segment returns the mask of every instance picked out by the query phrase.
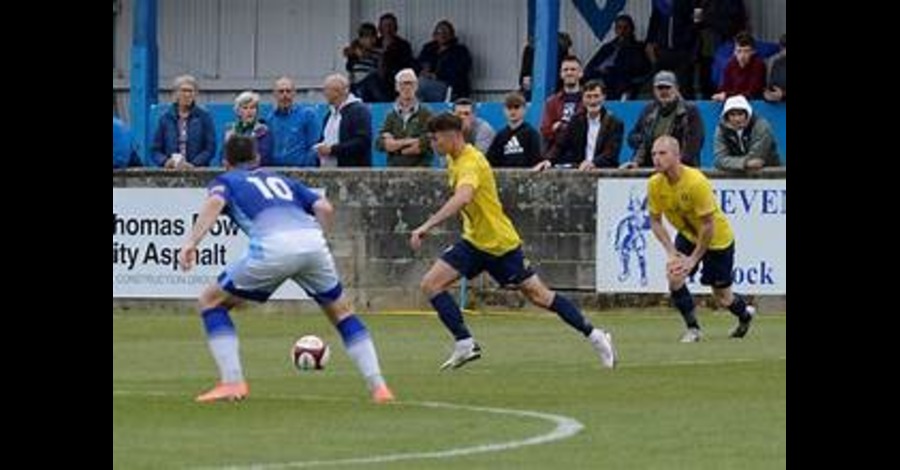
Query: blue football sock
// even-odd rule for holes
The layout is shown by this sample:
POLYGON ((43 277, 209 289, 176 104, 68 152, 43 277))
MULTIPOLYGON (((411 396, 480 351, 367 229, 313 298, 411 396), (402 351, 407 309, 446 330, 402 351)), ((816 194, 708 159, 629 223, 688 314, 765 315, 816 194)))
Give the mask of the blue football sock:
POLYGON ((743 297, 737 294, 732 295, 734 298, 732 304, 728 308, 731 313, 738 317, 741 322, 747 322, 751 320, 751 316, 747 311, 747 306, 746 302, 743 297))
POLYGON ((374 344, 364 323, 356 315, 352 314, 339 322, 336 327, 340 333, 347 352, 371 389, 381 386, 385 383, 381 373, 377 355, 374 344))
POLYGON ((555 312, 562 320, 575 329, 581 332, 584 336, 588 336, 594 328, 588 320, 570 300, 560 294, 556 293, 553 301, 549 308, 550 310, 555 312))
POLYGON ((695 307, 694 300, 686 285, 683 285, 680 289, 671 292, 672 301, 681 314, 687 327, 692 328, 701 329, 695 315, 695 307))
POLYGON ((472 336, 464 323, 462 312, 450 294, 444 291, 431 298, 430 302, 437 312, 440 319, 445 326, 452 334, 457 341, 469 338, 472 336))
POLYGON ((218 307, 205 310, 202 313, 203 320, 208 339, 208 345, 219 370, 221 382, 228 383, 239 382, 244 380, 239 354, 239 343, 234 325, 230 317, 227 309, 218 307))

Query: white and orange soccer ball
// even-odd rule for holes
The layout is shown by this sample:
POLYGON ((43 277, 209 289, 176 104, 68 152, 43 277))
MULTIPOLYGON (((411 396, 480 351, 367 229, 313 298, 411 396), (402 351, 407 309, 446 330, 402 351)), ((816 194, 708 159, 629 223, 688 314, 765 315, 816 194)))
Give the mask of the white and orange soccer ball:
POLYGON ((327 343, 319 337, 314 335, 307 335, 298 339, 294 344, 291 351, 291 358, 294 365, 299 371, 320 370, 324 369, 330 358, 330 349, 327 343))

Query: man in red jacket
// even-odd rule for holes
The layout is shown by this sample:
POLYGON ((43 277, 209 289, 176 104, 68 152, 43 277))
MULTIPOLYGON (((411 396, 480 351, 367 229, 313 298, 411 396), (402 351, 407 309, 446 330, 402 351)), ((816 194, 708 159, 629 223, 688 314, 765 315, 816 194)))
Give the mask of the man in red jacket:
POLYGON ((563 82, 563 89, 556 93, 546 100, 541 122, 540 132, 545 144, 545 153, 551 152, 565 134, 568 124, 575 115, 583 110, 582 99, 581 80, 583 76, 583 69, 580 59, 575 56, 567 56, 562 61, 559 72, 563 82))
POLYGON ((718 93, 712 96, 712 100, 723 101, 732 95, 742 95, 749 99, 762 99, 766 83, 766 66, 763 60, 755 54, 755 40, 749 33, 743 32, 735 35, 735 44, 734 55, 725 67, 723 81, 718 93))

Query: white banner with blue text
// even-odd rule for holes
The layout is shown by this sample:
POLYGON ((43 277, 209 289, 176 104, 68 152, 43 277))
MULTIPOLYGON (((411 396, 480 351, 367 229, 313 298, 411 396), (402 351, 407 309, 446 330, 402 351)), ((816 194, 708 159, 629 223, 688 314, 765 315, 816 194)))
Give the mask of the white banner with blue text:
MULTIPOLYGON (((599 179, 597 187, 596 284, 597 292, 612 293, 668 293, 666 278, 666 255, 651 231, 646 197, 647 179, 599 179)), ((734 291, 740 293, 786 295, 786 179, 711 179, 717 203, 727 218, 735 234, 735 259, 733 271, 734 291)), ((709 293, 709 287, 699 285, 700 271, 691 278, 688 285, 692 292, 709 293)), ((675 229, 666 222, 666 226, 674 239, 675 229)))
MULTIPOLYGON (((190 272, 181 271, 177 263, 177 256, 192 227, 198 211, 207 194, 205 188, 113 188, 113 298, 166 298, 175 299, 196 298, 205 286, 215 281, 227 264, 239 259, 247 249, 248 240, 235 223, 225 216, 219 218, 198 248, 197 264, 190 272)), ((272 299, 309 299, 306 293, 293 282, 286 282, 273 295, 272 299)))

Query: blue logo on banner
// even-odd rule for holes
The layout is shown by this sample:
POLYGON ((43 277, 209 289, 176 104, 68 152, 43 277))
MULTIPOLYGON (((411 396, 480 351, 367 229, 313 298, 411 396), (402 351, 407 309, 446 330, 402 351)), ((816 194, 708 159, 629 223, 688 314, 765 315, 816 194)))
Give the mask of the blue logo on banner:
POLYGON ((632 258, 636 259, 639 275, 640 285, 648 284, 646 257, 647 243, 645 232, 650 231, 650 220, 647 208, 647 196, 639 197, 632 188, 625 215, 617 221, 614 248, 619 256, 621 271, 618 277, 619 282, 624 282, 631 278, 632 272, 632 258))

